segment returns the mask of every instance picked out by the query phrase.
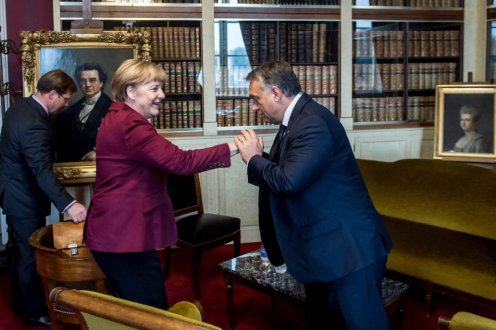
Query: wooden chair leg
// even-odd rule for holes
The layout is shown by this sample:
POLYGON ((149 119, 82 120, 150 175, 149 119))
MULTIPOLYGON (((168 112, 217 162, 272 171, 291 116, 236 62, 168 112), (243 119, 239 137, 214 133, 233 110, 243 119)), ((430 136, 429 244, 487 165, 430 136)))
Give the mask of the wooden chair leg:
POLYGON ((192 279, 193 289, 194 295, 196 300, 199 300, 201 296, 200 285, 200 269, 201 261, 203 253, 203 250, 194 250, 193 254, 192 267, 191 272, 192 270, 192 279))
POLYGON ((233 249, 234 257, 238 257, 240 254, 240 235, 238 235, 233 241, 233 249))

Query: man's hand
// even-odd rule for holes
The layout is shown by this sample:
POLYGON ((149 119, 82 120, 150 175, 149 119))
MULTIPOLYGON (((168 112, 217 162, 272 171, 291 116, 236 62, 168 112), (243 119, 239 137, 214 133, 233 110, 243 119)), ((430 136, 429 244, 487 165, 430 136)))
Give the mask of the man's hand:
POLYGON ((78 202, 77 202, 72 205, 71 205, 67 211, 71 218, 74 223, 78 223, 84 221, 85 221, 87 215, 87 211, 86 207, 82 204, 78 202))
POLYGON ((247 130, 242 130, 240 135, 234 137, 234 141, 239 150, 242 160, 247 164, 252 157, 256 155, 262 155, 263 151, 263 141, 262 137, 257 137, 255 133, 251 128, 247 130))

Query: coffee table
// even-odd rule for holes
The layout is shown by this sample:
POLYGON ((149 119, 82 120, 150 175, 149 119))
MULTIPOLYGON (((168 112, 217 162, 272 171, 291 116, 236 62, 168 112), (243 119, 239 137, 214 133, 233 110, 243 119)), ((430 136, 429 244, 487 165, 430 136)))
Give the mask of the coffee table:
MULTIPOLYGON (((218 265, 224 270, 226 288, 228 321, 230 330, 235 329, 234 310, 234 297, 233 282, 241 284, 272 296, 302 304, 305 302, 305 292, 303 284, 296 281, 288 272, 280 274, 275 271, 272 265, 267 265, 263 264, 260 258, 260 251, 257 250, 223 262, 218 265)), ((393 329, 400 329, 402 317, 404 295, 409 286, 403 283, 388 278, 384 278, 382 285, 382 292, 384 304, 392 325, 393 329)))

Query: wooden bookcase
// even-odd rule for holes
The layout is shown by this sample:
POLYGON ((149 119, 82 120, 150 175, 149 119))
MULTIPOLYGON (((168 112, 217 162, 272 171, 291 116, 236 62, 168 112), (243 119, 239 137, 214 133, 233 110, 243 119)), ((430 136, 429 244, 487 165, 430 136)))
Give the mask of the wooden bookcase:
POLYGON ((339 23, 330 21, 269 21, 232 21, 222 20, 215 24, 219 35, 216 57, 216 92, 217 98, 216 107, 218 127, 223 130, 235 127, 252 127, 268 125, 259 114, 251 110, 251 102, 248 96, 248 82, 244 79, 250 70, 268 60, 282 59, 289 62, 300 81, 303 90, 336 114, 338 76, 337 78, 338 57, 339 23))
MULTIPOLYGON (((266 132, 275 132, 274 126, 268 125, 251 110, 247 82, 243 79, 252 68, 269 59, 284 59, 292 64, 304 90, 325 105, 339 117, 352 122, 351 129, 402 127, 419 127, 432 125, 434 106, 434 84, 463 80, 463 0, 392 0, 356 1, 356 5, 340 5, 338 1, 290 0, 200 1, 178 1, 122 2, 115 1, 94 1, 92 8, 93 19, 104 20, 106 29, 118 29, 131 22, 133 27, 149 30, 152 37, 152 59, 167 71, 169 79, 164 88, 167 95, 161 115, 152 122, 162 132, 183 136, 231 134, 243 127, 251 127, 266 132), (352 29, 348 34, 343 34, 341 16, 346 8, 351 8, 352 29), (214 45, 205 47, 203 36, 215 34, 214 45), (351 102, 343 100, 342 89, 351 89, 351 102), (349 71, 342 67, 343 58, 353 58, 349 71), (343 38, 351 38, 351 48, 342 48, 343 38), (451 45, 453 52, 447 53, 438 44, 451 45), (214 81, 205 81, 204 71, 215 77, 214 81), (203 75, 205 86, 200 85, 198 78, 203 75), (341 85, 351 79, 351 85, 341 85), (168 53, 172 49, 178 53, 168 53)), ((81 2, 63 1, 58 3, 60 29, 69 30, 71 20, 81 18, 81 2)))
POLYGON ((353 73, 353 118, 355 125, 417 124, 430 124, 434 123, 435 103, 435 85, 446 84, 461 80, 461 69, 462 24, 449 22, 438 23, 428 22, 381 22, 361 20, 354 22, 353 73))
POLYGON ((496 83, 496 1, 492 0, 488 0, 487 3, 487 52, 486 75, 486 81, 487 81, 493 84, 496 83))

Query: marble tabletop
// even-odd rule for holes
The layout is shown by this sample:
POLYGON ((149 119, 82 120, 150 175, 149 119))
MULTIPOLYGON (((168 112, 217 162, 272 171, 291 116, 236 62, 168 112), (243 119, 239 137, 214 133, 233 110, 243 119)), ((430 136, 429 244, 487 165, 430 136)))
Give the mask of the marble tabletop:
MULTIPOLYGON (((284 294, 302 302, 305 301, 305 293, 304 286, 293 278, 288 272, 282 273, 277 273, 272 265, 262 262, 260 255, 260 249, 223 262, 218 265, 223 269, 231 274, 256 283, 261 286, 271 289, 279 293, 284 294)), ((382 294, 384 303, 386 304, 403 293, 408 289, 408 285, 388 278, 384 278, 382 284, 382 294)))

